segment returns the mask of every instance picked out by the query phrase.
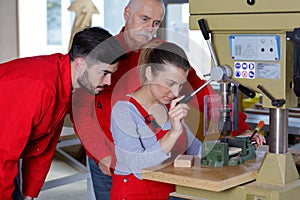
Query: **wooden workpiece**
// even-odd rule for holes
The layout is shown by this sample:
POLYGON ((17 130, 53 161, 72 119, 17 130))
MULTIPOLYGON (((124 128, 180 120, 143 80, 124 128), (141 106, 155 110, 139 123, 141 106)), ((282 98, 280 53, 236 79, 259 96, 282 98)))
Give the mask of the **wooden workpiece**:
POLYGON ((172 166, 177 167, 192 167, 194 160, 194 156, 190 155, 178 155, 175 160, 174 163, 174 165, 172 166))
POLYGON ((256 151, 257 158, 252 160, 246 161, 242 164, 237 166, 231 166, 216 168, 205 166, 200 166, 200 159, 197 157, 194 158, 194 166, 190 168, 186 168, 174 167, 172 163, 168 163, 153 167, 142 170, 142 177, 145 179, 168 183, 183 186, 218 192, 255 180, 262 161, 264 157, 265 153, 264 151, 256 151))

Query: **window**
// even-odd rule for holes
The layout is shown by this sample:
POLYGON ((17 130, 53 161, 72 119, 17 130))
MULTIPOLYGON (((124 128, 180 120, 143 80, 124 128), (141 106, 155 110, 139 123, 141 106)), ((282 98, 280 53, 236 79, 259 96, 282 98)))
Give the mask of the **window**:
POLYGON ((104 28, 105 28, 110 31, 113 35, 115 35, 119 33, 122 27, 125 24, 123 14, 124 9, 127 4, 128 4, 129 0, 103 0, 104 2, 104 28))
MULTIPOLYGON (((74 20, 76 16, 74 12, 69 11, 68 8, 74 0, 20 0, 18 1, 19 41, 19 55, 22 57, 38 55, 56 53, 67 53, 69 44, 70 37, 74 20)), ((92 0, 95 5, 100 12, 100 14, 94 15, 92 17, 92 26, 99 26, 103 25, 103 1, 96 0, 92 0)))
MULTIPOLYGON (((18 0, 19 20, 19 53, 20 57, 56 53, 67 53, 68 50, 70 37, 74 20, 76 16, 74 12, 69 11, 68 8, 74 0, 18 0)), ((181 46, 187 53, 191 62, 198 74, 201 76, 210 72, 210 67, 211 63, 210 54, 206 42, 203 38, 201 31, 191 31, 188 26, 189 10, 187 0, 165 0, 166 4, 165 29, 165 39, 181 46)), ((130 0, 91 0, 100 12, 100 14, 92 14, 92 26, 99 26, 103 27, 109 31, 114 35, 120 31, 124 23, 123 10, 130 0)))
POLYGON ((204 39, 202 34, 200 30, 189 30, 189 5, 186 1, 174 0, 166 0, 167 4, 166 9, 165 25, 166 29, 166 40, 177 44, 183 48, 186 52, 192 65, 195 69, 198 75, 203 79, 203 75, 210 73, 211 67, 211 59, 209 50, 206 42, 204 39))
POLYGON ((62 19, 61 1, 59 0, 47 0, 47 44, 50 45, 61 45, 62 43, 62 23, 61 17, 62 19))

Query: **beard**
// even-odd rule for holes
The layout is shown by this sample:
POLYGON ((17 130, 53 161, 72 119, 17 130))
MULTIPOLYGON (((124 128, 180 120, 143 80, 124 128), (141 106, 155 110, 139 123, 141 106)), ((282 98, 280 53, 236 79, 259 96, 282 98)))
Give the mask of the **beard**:
POLYGON ((96 87, 95 88, 89 80, 88 72, 86 70, 83 75, 80 77, 79 77, 77 81, 80 86, 85 89, 91 94, 94 95, 98 95, 100 92, 101 91, 97 92, 96 91, 97 88, 101 88, 103 89, 107 87, 109 85, 105 84, 103 85, 99 85, 96 87))

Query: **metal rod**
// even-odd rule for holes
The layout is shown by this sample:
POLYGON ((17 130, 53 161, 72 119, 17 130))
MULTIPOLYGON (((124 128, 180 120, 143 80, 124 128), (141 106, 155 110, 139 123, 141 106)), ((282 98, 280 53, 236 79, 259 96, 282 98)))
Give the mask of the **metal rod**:
POLYGON ((191 96, 193 96, 205 87, 211 82, 214 80, 210 79, 207 81, 196 90, 192 93, 191 92, 191 96))
POLYGON ((213 49, 212 45, 208 39, 207 41, 208 47, 210 51, 212 59, 213 59, 215 66, 219 66, 215 53, 214 49, 213 49))
POLYGON ((270 124, 269 147, 269 152, 272 153, 279 154, 288 152, 288 109, 270 108, 270 116, 269 120, 270 124))
POLYGON ((224 82, 222 83, 220 83, 220 90, 219 92, 221 96, 221 99, 223 107, 219 109, 220 114, 219 118, 219 122, 218 125, 220 133, 225 136, 229 135, 232 130, 232 121, 230 116, 230 112, 233 110, 230 108, 229 107, 229 97, 231 94, 230 88, 231 84, 228 84, 224 82))
POLYGON ((237 86, 234 85, 233 88, 233 92, 234 96, 233 101, 233 123, 234 131, 237 131, 239 127, 238 120, 239 122, 238 117, 238 105, 239 101, 238 103, 239 99, 238 101, 239 94, 237 86))
POLYGON ((202 85, 196 90, 192 93, 185 96, 184 98, 177 102, 175 106, 176 106, 181 103, 188 103, 193 97, 195 95, 206 86, 213 80, 211 79, 210 79, 202 85))

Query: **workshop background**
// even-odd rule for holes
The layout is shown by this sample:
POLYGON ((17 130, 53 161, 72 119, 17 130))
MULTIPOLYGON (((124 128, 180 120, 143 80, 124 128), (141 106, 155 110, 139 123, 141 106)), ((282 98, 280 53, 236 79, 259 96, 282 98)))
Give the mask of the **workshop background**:
MULTIPOLYGON (((15 58, 54 53, 58 52, 67 53, 74 22, 78 16, 69 8, 74 2, 79 3, 92 3, 100 14, 93 10, 91 12, 91 16, 92 26, 100 26, 105 28, 110 31, 113 35, 119 32, 124 23, 123 16, 123 9, 129 0, 8 0, 0 0, 0 62, 4 62, 15 58)), ((41 200, 52 199, 91 199, 91 188, 89 175, 85 160, 85 155, 79 142, 71 127, 71 123, 67 119, 55 157, 49 174, 45 186, 37 199, 41 200)), ((189 9, 188 0, 165 0, 167 7, 165 20, 162 25, 162 31, 158 33, 158 37, 174 42, 178 44, 185 49, 197 73, 202 78, 207 78, 202 75, 209 74, 211 63, 210 54, 205 41, 200 31, 189 30, 189 9), (181 37, 177 36, 179 32, 181 37)), ((251 126, 254 129, 260 119, 268 120, 268 114, 261 104, 261 96, 257 95, 255 99, 249 99, 240 95, 241 109, 248 114, 248 122, 251 126)), ((300 149, 300 107, 298 102, 298 107, 290 109, 289 126, 289 147, 300 149)), ((201 137, 204 131, 200 128, 201 122, 198 124, 190 124, 198 129, 197 136, 201 137)), ((260 131, 268 137, 268 124, 260 131)), ((296 161, 300 164, 300 158, 295 157, 296 161)), ((189 117, 193 119, 193 112, 189 117)))
MULTIPOLYGON (((129 0, 8 0, 0 0, 0 63, 5 62, 15 58, 32 56, 59 52, 63 53, 67 53, 73 26, 76 16, 75 11, 70 8, 73 3, 91 6, 91 4, 99 11, 99 15, 91 8, 91 25, 104 27, 114 35, 118 33, 124 24, 123 13, 123 9, 129 0)), ((85 155, 80 144, 71 127, 68 118, 49 174, 47 178, 47 183, 40 194, 38 200, 55 199, 89 199, 91 191, 89 187, 89 177, 87 169, 85 167, 85 155)), ((188 30, 188 25, 189 9, 187 0, 172 0, 170 1, 165 1, 167 5, 167 11, 162 27, 168 29, 168 31, 161 31, 159 37, 175 42, 185 49, 187 53, 192 60, 193 66, 197 66, 196 71, 203 79, 203 74, 210 73, 210 54, 202 35, 199 31, 192 31, 188 30), (205 66, 201 70, 200 66, 205 66), (180 38, 177 37, 180 32, 180 38)), ((198 124, 192 126, 197 128, 198 124)))

